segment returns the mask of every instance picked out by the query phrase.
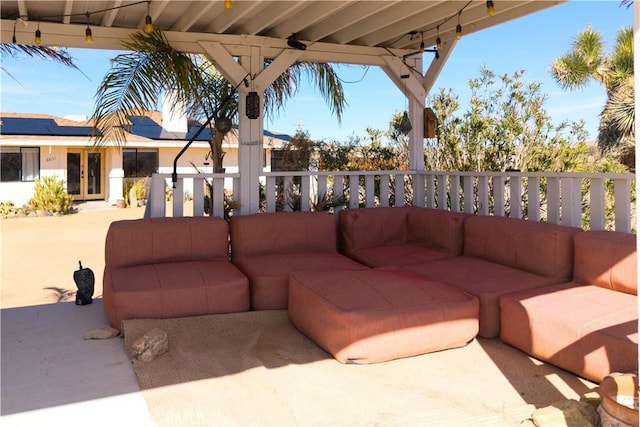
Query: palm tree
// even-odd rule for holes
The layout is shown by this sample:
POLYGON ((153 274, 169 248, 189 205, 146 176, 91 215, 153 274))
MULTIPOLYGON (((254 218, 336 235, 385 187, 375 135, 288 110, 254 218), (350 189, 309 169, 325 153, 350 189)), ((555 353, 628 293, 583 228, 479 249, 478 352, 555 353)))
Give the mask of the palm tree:
MULTIPOLYGON (((112 58, 112 68, 104 78, 95 96, 96 104, 92 118, 98 131, 94 137, 97 146, 111 140, 123 145, 126 141, 126 129, 131 114, 143 114, 145 110, 155 109, 162 95, 170 92, 177 103, 186 106, 187 116, 193 119, 201 119, 216 116, 209 127, 213 136, 209 142, 213 159, 213 172, 218 173, 224 171, 222 164, 223 157, 222 142, 230 127, 230 122, 238 113, 238 91, 219 72, 205 56, 180 52, 171 46, 162 31, 156 29, 149 34, 141 32, 133 34, 130 41, 122 44, 130 51, 112 58)), ((265 92, 265 109, 267 115, 284 106, 287 99, 295 94, 304 73, 313 80, 339 121, 346 103, 341 83, 331 65, 323 63, 297 62, 276 79, 265 92)))
POLYGON ((607 92, 607 102, 600 116, 601 120, 599 128, 598 143, 601 152, 610 152, 624 164, 632 169, 635 169, 635 135, 634 131, 635 119, 634 101, 633 36, 632 28, 628 27, 619 29, 613 51, 608 57, 605 53, 601 34, 589 27, 578 33, 569 52, 553 61, 551 65, 551 73, 561 88, 572 90, 583 88, 588 82, 593 80, 603 85, 607 92))
MULTIPOLYGON (((11 43, 0 43, 0 57, 5 56, 9 56, 15 58, 23 55, 28 57, 46 59, 52 60, 69 67, 74 68, 79 70, 73 61, 73 59, 66 50, 67 49, 45 46, 11 43)), ((4 67, 0 66, 0 69, 6 73, 14 80, 20 82, 4 67)))

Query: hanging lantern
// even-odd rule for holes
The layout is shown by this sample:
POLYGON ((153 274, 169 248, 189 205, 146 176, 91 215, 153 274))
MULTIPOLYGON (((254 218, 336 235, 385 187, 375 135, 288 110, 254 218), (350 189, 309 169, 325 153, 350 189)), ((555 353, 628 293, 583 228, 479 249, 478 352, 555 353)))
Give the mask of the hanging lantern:
POLYGON ((399 125, 399 129, 400 131, 403 135, 407 135, 412 129, 412 125, 409 118, 407 111, 405 111, 403 115, 402 119, 399 125))

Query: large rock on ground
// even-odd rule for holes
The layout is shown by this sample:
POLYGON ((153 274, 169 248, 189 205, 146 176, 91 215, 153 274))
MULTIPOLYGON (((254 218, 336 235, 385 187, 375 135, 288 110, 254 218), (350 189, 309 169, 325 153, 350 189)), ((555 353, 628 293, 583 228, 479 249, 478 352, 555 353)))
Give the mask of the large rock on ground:
POLYGON ((166 332, 159 328, 154 328, 146 333, 141 337, 134 341, 132 346, 131 355, 133 359, 145 362, 150 362, 158 356, 168 351, 168 337, 166 332))

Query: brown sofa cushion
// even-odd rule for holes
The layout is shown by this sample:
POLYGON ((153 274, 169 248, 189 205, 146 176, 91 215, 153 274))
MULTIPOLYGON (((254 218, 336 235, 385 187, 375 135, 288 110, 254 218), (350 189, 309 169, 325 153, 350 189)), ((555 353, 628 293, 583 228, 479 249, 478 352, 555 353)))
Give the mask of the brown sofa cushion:
POLYGON ((346 269, 363 269, 368 268, 337 252, 336 222, 334 215, 318 212, 274 212, 231 217, 230 226, 231 258, 233 263, 249 278, 251 297, 251 306, 254 310, 281 309, 287 308, 287 291, 288 275, 293 271, 309 270, 332 271, 346 269))
POLYGON ((541 360, 546 361, 575 373, 585 378, 598 382, 611 372, 638 372, 638 308, 636 296, 599 287, 570 282, 501 296, 501 339, 510 344, 541 360))
POLYGON ((105 263, 107 268, 115 268, 153 263, 221 259, 228 259, 229 254, 228 233, 228 224, 222 218, 196 217, 171 217, 167 218, 154 218, 116 221, 110 225, 105 244, 105 263))
POLYGON ((628 233, 608 231, 585 231, 574 235, 575 254, 574 273, 574 280, 579 283, 599 286, 628 294, 637 295, 637 268, 636 235, 628 233))
POLYGON ((233 265, 227 260, 195 261, 149 264, 115 269, 111 271, 109 284, 105 290, 107 294, 104 305, 111 324, 119 330, 122 320, 145 318, 166 318, 249 311, 249 292, 248 279, 233 265))
POLYGON ((406 219, 411 207, 379 207, 377 208, 349 209, 339 211, 339 225, 341 250, 347 254, 351 254, 361 249, 403 243, 407 243, 407 232, 406 219))
POLYGON ((341 251, 352 258, 371 267, 400 266, 409 264, 424 263, 461 254, 463 241, 463 222, 466 214, 428 208, 412 207, 394 208, 382 207, 340 211, 340 223, 341 251))
POLYGON ((507 266, 537 274, 566 281, 571 280, 573 268, 573 235, 582 230, 578 228, 512 218, 491 216, 471 216, 465 219, 464 228, 464 255, 480 258, 507 266))
POLYGON ((288 298, 288 277, 291 272, 306 271, 310 270, 323 272, 330 271, 369 269, 369 268, 338 253, 319 253, 299 252, 301 253, 271 254, 239 257, 234 261, 237 267, 249 278, 251 298, 251 309, 256 310, 283 309, 287 308, 288 298))
POLYGON ((105 267, 103 275, 103 303, 105 312, 112 326, 119 329, 123 319, 146 318, 161 318, 245 311, 249 310, 249 281, 229 260, 228 223, 221 218, 201 217, 170 217, 115 221, 109 226, 105 242, 105 267))
POLYGON ((289 280, 289 318, 296 327, 341 362, 374 363, 462 346, 474 339, 478 330, 478 301, 473 297, 452 287, 423 279, 410 273, 380 269, 370 270, 334 272, 299 272, 291 274, 289 280))
POLYGON ((477 297, 480 302, 480 324, 479 335, 486 338, 493 338, 498 336, 500 332, 500 312, 499 299, 500 295, 516 291, 558 283, 557 279, 543 276, 478 258, 466 256, 460 256, 433 261, 427 264, 415 264, 402 267, 402 269, 418 274, 428 279, 452 285, 477 297))
POLYGON ((316 212, 276 212, 272 213, 262 213, 247 215, 233 216, 230 221, 231 256, 233 261, 245 256, 282 253, 314 252, 319 253, 337 252, 337 241, 335 216, 326 213, 316 212))

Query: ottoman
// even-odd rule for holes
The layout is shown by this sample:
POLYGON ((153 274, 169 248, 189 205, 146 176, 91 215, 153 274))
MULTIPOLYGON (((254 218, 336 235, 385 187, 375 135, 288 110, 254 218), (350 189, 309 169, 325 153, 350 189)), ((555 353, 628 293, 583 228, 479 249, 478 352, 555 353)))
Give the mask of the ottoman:
POLYGON ((380 362, 463 346, 475 338, 479 329, 479 303, 477 298, 453 287, 393 268, 341 271, 302 271, 289 274, 289 285, 288 316, 293 325, 340 362, 364 364, 380 362))

